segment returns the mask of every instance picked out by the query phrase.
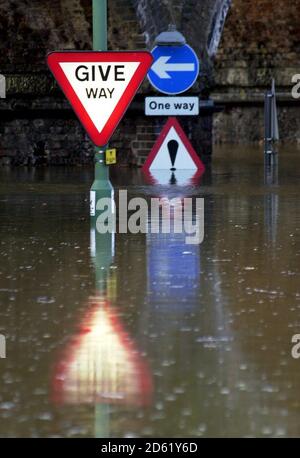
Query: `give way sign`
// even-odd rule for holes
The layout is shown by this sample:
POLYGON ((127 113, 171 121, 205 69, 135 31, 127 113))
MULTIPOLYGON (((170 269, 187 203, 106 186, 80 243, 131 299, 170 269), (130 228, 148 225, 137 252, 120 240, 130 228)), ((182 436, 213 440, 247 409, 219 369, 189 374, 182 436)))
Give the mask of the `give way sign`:
POLYGON ((94 52, 90 51, 68 52, 53 52, 48 55, 47 62, 50 69, 93 143, 98 146, 103 146, 107 144, 152 64, 153 58, 151 54, 145 51, 133 52, 94 52))

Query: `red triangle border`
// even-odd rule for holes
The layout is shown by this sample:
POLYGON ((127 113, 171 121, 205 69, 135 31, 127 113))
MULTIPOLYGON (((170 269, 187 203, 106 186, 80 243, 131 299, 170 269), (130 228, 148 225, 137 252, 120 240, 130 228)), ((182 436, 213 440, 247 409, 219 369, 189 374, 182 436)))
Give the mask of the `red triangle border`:
POLYGON ((150 170, 151 165, 159 151, 163 143, 171 128, 173 127, 176 131, 183 144, 190 155, 196 166, 198 167, 198 171, 203 173, 205 171, 205 167, 201 160, 194 149, 190 141, 187 137, 180 124, 175 117, 169 117, 152 149, 147 158, 143 166, 142 170, 145 172, 151 171, 150 170))
MULTIPOLYGON (((153 62, 153 58, 150 52, 144 51, 115 51, 111 52, 89 51, 56 51, 47 55, 47 64, 83 126, 91 139, 96 146, 101 147, 105 146, 114 132, 125 113, 129 105, 144 79, 153 62), (138 67, 110 117, 101 132, 98 131, 67 78, 61 68, 60 63, 67 62, 79 62, 77 63, 92 62, 98 63, 107 62, 141 62, 138 67)), ((99 112, 101 112, 101 107, 99 104, 99 112)))

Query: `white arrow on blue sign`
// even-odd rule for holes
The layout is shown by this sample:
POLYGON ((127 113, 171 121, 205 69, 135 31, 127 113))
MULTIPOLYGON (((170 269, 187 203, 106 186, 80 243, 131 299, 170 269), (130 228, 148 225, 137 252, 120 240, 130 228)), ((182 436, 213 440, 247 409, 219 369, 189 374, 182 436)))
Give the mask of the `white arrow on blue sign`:
POLYGON ((188 45, 182 46, 157 46, 151 51, 154 58, 154 62, 148 74, 148 78, 152 86, 159 91, 166 94, 177 94, 187 91, 195 82, 199 73, 199 60, 194 50, 188 45))

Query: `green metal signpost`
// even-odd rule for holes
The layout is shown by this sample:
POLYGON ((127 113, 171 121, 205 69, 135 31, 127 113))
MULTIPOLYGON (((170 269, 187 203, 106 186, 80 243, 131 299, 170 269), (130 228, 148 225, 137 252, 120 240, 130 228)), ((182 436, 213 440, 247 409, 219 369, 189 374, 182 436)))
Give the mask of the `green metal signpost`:
MULTIPOLYGON (((95 215, 91 217, 96 221, 97 215, 97 204, 98 200, 104 197, 113 197, 113 188, 109 179, 109 168, 105 163, 105 153, 107 145, 103 145, 101 148, 95 147, 95 178, 92 186, 91 191, 95 193, 94 197, 95 205, 95 215)), ((93 49, 96 51, 107 51, 107 0, 93 0, 93 49)))

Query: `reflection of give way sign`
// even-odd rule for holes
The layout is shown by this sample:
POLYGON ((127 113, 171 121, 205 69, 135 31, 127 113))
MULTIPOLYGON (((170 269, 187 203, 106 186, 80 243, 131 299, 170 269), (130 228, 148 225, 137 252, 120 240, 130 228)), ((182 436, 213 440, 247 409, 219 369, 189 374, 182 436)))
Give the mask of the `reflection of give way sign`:
POLYGON ((142 51, 138 52, 86 52, 54 52, 49 54, 47 60, 50 69, 88 134, 94 143, 98 146, 104 146, 110 138, 151 66, 153 58, 150 53, 142 51))

